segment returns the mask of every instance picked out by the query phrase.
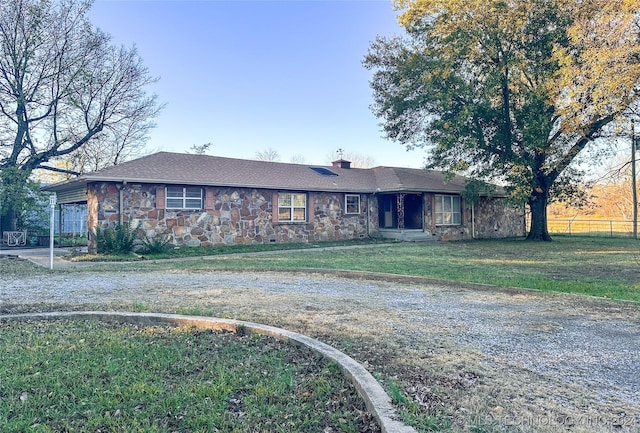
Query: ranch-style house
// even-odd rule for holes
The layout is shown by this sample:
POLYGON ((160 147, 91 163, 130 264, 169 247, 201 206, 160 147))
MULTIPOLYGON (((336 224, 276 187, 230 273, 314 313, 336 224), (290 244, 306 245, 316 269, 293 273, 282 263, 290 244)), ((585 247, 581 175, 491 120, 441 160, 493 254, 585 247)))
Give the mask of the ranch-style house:
MULTIPOLYGON (((398 167, 350 168, 350 162, 340 159, 331 166, 320 166, 236 159, 204 155, 160 152, 49 186, 45 190, 56 193, 58 205, 86 203, 88 232, 127 221, 143 230, 151 237, 169 235, 172 243, 181 246, 294 242, 313 242, 388 237, 404 240, 454 240, 476 238, 497 238, 522 236, 525 232, 523 210, 509 206, 499 188, 482 196, 472 204, 461 196, 467 179, 457 176, 449 180, 442 172, 398 167)), ((96 251, 95 236, 90 236, 89 251, 96 251)))

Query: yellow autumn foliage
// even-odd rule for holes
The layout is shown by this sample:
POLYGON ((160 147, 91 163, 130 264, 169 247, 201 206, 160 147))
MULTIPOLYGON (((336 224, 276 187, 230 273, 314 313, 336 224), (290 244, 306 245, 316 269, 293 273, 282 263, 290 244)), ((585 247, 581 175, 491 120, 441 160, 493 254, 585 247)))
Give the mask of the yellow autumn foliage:
POLYGON ((640 0, 591 0, 579 3, 581 7, 574 7, 573 12, 575 20, 567 32, 570 42, 569 47, 558 47, 554 55, 561 66, 555 83, 550 83, 556 90, 556 106, 565 119, 564 128, 571 130, 579 130, 604 113, 619 113, 625 110, 631 101, 637 97, 635 87, 639 84, 640 70, 640 44, 638 38, 638 26, 637 15, 640 8, 640 0))
POLYGON ((484 57, 497 63, 497 56, 508 55, 521 58, 523 54, 513 47, 527 47, 527 33, 522 31, 539 10, 554 10, 559 12, 558 26, 566 23, 564 45, 555 46, 550 60, 558 65, 554 74, 538 82, 525 67, 511 72, 512 85, 536 86, 538 91, 545 92, 561 118, 563 132, 582 134, 596 120, 604 116, 616 116, 624 111, 637 96, 636 89, 640 83, 640 50, 639 29, 640 0, 399 0, 393 0, 394 7, 401 12, 398 22, 409 30, 427 16, 433 20, 432 33, 443 40, 464 34, 465 37, 475 39, 475 44, 468 44, 476 49, 465 53, 469 59, 478 60, 484 57))

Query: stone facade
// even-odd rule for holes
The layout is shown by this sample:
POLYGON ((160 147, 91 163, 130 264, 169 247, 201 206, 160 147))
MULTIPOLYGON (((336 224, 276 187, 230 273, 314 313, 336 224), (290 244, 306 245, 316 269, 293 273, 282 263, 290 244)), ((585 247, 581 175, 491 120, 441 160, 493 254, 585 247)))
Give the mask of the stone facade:
POLYGON ((480 239, 519 237, 524 235, 525 231, 524 213, 522 209, 509 206, 504 198, 495 198, 481 197, 478 202, 472 205, 463 200, 461 202, 462 224, 453 226, 439 226, 435 224, 434 204, 435 194, 426 193, 424 202, 425 218, 425 232, 431 235, 436 240, 461 240, 473 238, 480 239))
POLYGON ((504 238, 509 237, 520 237, 526 235, 526 226, 524 212, 522 208, 510 206, 501 198, 484 198, 474 205, 472 210, 475 217, 473 228, 475 230, 474 237, 480 239, 504 238))
MULTIPOLYGON (((436 225, 435 202, 437 194, 433 193, 422 193, 420 213, 416 214, 415 209, 404 209, 398 212, 398 221, 408 214, 414 219, 417 215, 422 219, 420 228, 415 228, 414 221, 408 221, 409 227, 386 228, 381 231, 382 236, 401 240, 420 241, 428 240, 447 241, 463 240, 472 238, 481 239, 517 237, 524 236, 525 232, 524 210, 508 206, 504 198, 495 198, 481 197, 478 202, 472 205, 461 198, 461 225, 436 225)), ((401 207, 401 198, 398 202, 398 207, 401 207)))
MULTIPOLYGON (((100 182, 88 185, 88 227, 95 228, 113 227, 116 223, 126 221, 142 230, 149 237, 168 236, 172 245, 203 246, 299 242, 316 242, 359 239, 379 236, 378 200, 375 194, 360 194, 360 214, 345 214, 345 194, 332 192, 307 192, 307 222, 295 223, 274 221, 274 202, 277 191, 255 188, 203 187, 203 209, 164 209, 164 197, 157 196, 167 185, 153 184, 100 182)), ((521 211, 507 207, 501 198, 483 198, 472 207, 462 201, 462 224, 454 226, 435 226, 434 194, 424 193, 422 197, 423 218, 421 231, 424 239, 453 240, 476 238, 493 238, 521 236, 524 232, 524 219, 521 211)), ((95 250, 95 240, 90 238, 90 249, 95 250)))
POLYGON ((126 221, 142 230, 150 237, 169 235, 172 245, 203 246, 239 244, 332 241, 364 238, 376 231, 375 220, 368 215, 375 215, 376 209, 370 197, 365 194, 361 194, 361 209, 359 214, 344 214, 345 194, 314 192, 307 193, 309 219, 305 223, 274 222, 273 215, 274 190, 243 188, 221 188, 211 187, 203 188, 207 197, 205 209, 190 210, 184 209, 162 209, 157 203, 157 191, 166 185, 154 184, 119 184, 106 182, 93 184, 88 189, 88 209, 90 226, 99 228, 112 227, 119 222, 126 221))

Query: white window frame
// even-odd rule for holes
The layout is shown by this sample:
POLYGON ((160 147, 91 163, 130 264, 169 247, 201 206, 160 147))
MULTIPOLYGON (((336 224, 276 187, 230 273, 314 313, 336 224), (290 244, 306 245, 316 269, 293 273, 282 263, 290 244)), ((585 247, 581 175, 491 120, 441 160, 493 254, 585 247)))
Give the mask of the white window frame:
POLYGON ((359 215, 361 211, 361 196, 358 194, 345 194, 345 214, 357 214, 359 215), (353 211, 350 211, 350 206, 353 207, 353 206, 357 206, 357 210, 353 211), (356 199, 357 203, 349 203, 350 198, 351 200, 356 199))
POLYGON ((165 204, 167 209, 190 209, 195 210, 203 209, 204 205, 203 193, 203 189, 199 187, 180 187, 172 186, 170 187, 166 187, 165 192, 165 204), (192 194, 197 190, 199 191, 199 198, 192 194), (172 191, 170 196, 170 189, 172 191))
POLYGON ((278 193, 278 222, 302 223, 307 221, 307 209, 308 203, 307 198, 307 194, 303 193, 278 193), (302 209, 303 214, 303 218, 297 217, 302 209), (282 215, 287 213, 290 214, 288 218, 282 215), (280 211, 284 209, 284 213, 280 211))
POLYGON ((456 226, 462 224, 462 220, 461 197, 457 195, 435 195, 435 218, 436 226, 456 226))

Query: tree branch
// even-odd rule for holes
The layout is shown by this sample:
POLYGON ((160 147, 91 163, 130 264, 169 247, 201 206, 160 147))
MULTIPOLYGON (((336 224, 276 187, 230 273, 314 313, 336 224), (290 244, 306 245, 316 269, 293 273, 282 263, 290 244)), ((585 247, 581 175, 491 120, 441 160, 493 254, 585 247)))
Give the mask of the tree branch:
POLYGON ((77 176, 81 175, 81 173, 75 171, 54 167, 41 165, 37 167, 36 168, 50 171, 55 172, 77 176))

